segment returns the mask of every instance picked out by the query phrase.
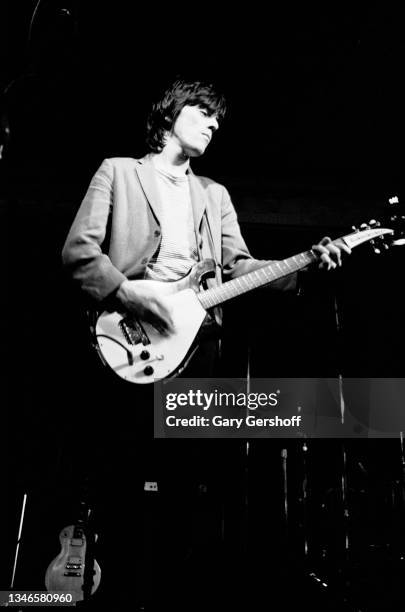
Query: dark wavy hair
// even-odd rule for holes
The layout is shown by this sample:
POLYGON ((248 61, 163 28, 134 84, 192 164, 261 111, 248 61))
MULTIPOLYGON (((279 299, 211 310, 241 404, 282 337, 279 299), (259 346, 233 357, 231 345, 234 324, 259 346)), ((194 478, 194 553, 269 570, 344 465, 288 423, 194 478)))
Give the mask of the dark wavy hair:
POLYGON ((226 111, 226 104, 224 96, 216 90, 213 84, 207 81, 194 81, 177 78, 163 93, 158 101, 153 103, 151 111, 148 115, 146 129, 146 145, 149 151, 153 153, 157 153, 161 152, 164 146, 164 137, 166 132, 171 130, 184 105, 196 106, 200 106, 204 108, 211 114, 215 114, 219 121, 223 119, 226 111))

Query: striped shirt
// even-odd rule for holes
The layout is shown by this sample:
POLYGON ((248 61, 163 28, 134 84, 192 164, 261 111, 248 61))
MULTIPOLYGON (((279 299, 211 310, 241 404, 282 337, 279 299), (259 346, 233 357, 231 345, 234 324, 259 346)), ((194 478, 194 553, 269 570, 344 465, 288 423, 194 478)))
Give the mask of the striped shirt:
POLYGON ((162 238, 159 247, 150 261, 146 273, 146 278, 156 280, 177 280, 186 274, 197 260, 197 252, 188 176, 186 174, 181 176, 172 175, 165 170, 155 167, 157 183, 162 209, 160 217, 161 231, 162 238))

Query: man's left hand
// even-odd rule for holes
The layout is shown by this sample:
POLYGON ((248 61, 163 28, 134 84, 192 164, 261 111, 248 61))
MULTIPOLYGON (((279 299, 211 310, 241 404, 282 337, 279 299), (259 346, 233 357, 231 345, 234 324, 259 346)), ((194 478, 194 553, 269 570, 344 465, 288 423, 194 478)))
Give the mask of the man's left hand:
POLYGON ((329 237, 325 237, 317 244, 312 246, 312 250, 320 256, 319 264, 319 268, 328 270, 333 269, 342 265, 342 258, 351 254, 351 249, 340 240, 333 242, 329 237))

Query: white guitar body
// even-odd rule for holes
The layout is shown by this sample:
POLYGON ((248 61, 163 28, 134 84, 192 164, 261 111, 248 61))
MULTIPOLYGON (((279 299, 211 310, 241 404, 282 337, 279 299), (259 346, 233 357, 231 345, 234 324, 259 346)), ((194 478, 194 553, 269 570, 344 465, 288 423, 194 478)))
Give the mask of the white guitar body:
POLYGON ((171 312, 175 331, 168 336, 162 336, 148 323, 142 321, 142 326, 149 341, 146 345, 141 342, 134 344, 130 344, 122 331, 122 315, 116 312, 109 313, 105 312, 97 319, 96 332, 99 346, 104 356, 108 355, 108 364, 119 376, 130 382, 141 384, 149 383, 168 377, 179 368, 189 352, 207 313, 200 303, 194 290, 190 288, 168 296, 164 298, 171 312), (123 349, 124 345, 128 352, 123 349))

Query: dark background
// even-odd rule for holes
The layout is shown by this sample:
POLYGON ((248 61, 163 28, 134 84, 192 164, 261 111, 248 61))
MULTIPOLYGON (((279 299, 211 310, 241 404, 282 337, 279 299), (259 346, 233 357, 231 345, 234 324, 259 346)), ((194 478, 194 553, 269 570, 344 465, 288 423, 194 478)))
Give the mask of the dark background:
MULTIPOLYGON (((231 193, 248 246, 258 258, 282 258, 306 249, 325 235, 336 237, 373 217, 389 225, 388 196, 403 198, 404 95, 403 90, 404 25, 401 2, 306 3, 304 7, 232 6, 223 17, 214 5, 159 6, 122 3, 40 1, 5 3, 0 50, 1 125, 0 196, 7 279, 3 319, 10 338, 6 353, 9 396, 9 452, 3 477, 10 476, 11 541, 5 556, 4 589, 8 584, 23 491, 30 493, 16 587, 41 589, 45 567, 57 553, 57 536, 63 525, 73 522, 80 481, 90 462, 96 500, 110 498, 99 505, 97 524, 101 537, 98 555, 106 572, 99 593, 111 593, 114 578, 122 585, 132 550, 115 548, 111 516, 117 520, 116 540, 125 541, 136 513, 130 450, 135 419, 110 389, 108 398, 88 388, 91 372, 82 321, 61 270, 60 253, 68 230, 92 175, 104 157, 142 155, 145 118, 151 100, 165 81, 180 72, 214 79, 228 98, 228 115, 206 155, 193 164, 194 171, 224 183, 231 193), (108 541, 120 560, 113 569, 108 541)), ((302 486, 306 476, 302 441, 289 441, 289 497, 292 510, 290 541, 283 530, 283 493, 281 447, 270 441, 252 441, 248 460, 244 443, 219 440, 202 477, 190 463, 182 489, 174 447, 162 450, 162 458, 174 453, 165 470, 159 464, 160 449, 147 472, 162 485, 160 496, 143 498, 145 533, 151 534, 149 568, 157 558, 191 576, 207 565, 221 573, 215 552, 224 540, 232 581, 248 565, 256 568, 255 587, 246 597, 261 599, 265 572, 257 559, 264 550, 270 566, 280 566, 286 550, 292 550, 287 566, 301 581, 302 541, 307 528, 316 559, 325 548, 329 565, 342 567, 343 511, 339 491, 343 451, 340 442, 311 441, 309 476, 312 505, 305 525, 302 486), (189 521, 167 529, 167 519, 181 499, 189 510, 189 521), (217 463, 220 454, 229 457, 221 471, 217 463), (240 564, 229 564, 234 551, 240 564)), ((404 250, 398 246, 379 257, 362 245, 336 274, 308 274, 301 297, 261 291, 226 308, 224 350, 230 375, 245 375, 248 351, 252 377, 291 376, 402 377, 404 332, 402 286, 404 250)), ((399 439, 350 442, 346 472, 351 485, 352 546, 361 562, 351 572, 352 596, 368 609, 388 609, 387 589, 376 587, 396 574, 392 542, 404 542, 399 527, 403 513, 403 485, 399 439), (381 562, 386 572, 370 591, 371 577, 381 562)), ((153 592, 165 572, 148 574, 153 592)), ((183 590, 168 579, 174 602, 183 590)), ((332 597, 342 598, 344 589, 338 583, 332 597)))

